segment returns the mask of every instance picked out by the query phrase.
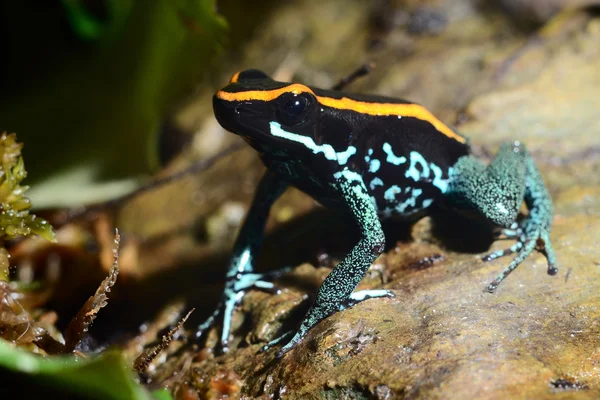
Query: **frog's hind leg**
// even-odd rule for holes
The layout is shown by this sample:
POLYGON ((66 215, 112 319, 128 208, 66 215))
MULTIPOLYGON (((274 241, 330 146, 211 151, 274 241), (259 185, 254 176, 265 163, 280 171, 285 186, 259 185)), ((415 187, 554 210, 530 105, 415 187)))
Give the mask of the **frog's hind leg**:
POLYGON ((549 237, 553 215, 552 201, 541 176, 530 155, 522 144, 516 142, 503 145, 496 156, 487 167, 475 158, 468 156, 461 158, 455 166, 448 195, 452 202, 458 206, 474 208, 492 222, 505 228, 502 233, 507 237, 513 237, 517 239, 516 243, 508 249, 494 252, 486 256, 484 260, 488 261, 512 254, 517 254, 506 268, 485 289, 490 292, 494 292, 502 281, 526 258, 537 248, 548 260, 548 272, 551 276, 557 273, 555 257, 549 237), (529 215, 515 226, 516 217, 523 200, 529 209, 529 215))

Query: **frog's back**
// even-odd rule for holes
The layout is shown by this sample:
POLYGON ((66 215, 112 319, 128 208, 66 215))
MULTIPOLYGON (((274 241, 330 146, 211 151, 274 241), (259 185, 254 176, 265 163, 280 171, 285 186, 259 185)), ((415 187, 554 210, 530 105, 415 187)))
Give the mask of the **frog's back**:
MULTIPOLYGON (((422 106, 404 100, 371 95, 359 95, 314 89, 320 104, 325 106, 323 125, 330 117, 339 128, 341 120, 345 121, 346 131, 351 137, 350 142, 357 148, 357 155, 348 163, 348 167, 360 172, 381 215, 386 216, 396 215, 409 216, 417 213, 429 207, 447 191, 452 167, 459 158, 469 153, 469 147, 466 139, 447 126, 422 106)), ((329 141, 336 142, 333 136, 329 141)))

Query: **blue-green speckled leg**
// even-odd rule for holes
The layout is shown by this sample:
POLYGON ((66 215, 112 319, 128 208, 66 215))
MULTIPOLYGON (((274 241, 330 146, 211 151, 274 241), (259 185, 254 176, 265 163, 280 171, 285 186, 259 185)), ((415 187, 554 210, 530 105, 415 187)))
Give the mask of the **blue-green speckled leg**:
POLYGON ((258 187, 251 207, 234 246, 225 286, 221 300, 213 314, 202 324, 198 327, 196 335, 198 339, 222 317, 222 327, 220 340, 223 351, 227 351, 232 317, 235 308, 241 301, 248 290, 254 288, 266 290, 276 290, 275 285, 268 279, 273 279, 290 269, 285 269, 264 274, 253 273, 255 257, 263 241, 265 225, 273 202, 280 196, 287 187, 287 183, 268 170, 263 177, 258 187))
POLYGON ((298 330, 288 343, 276 353, 276 357, 281 357, 301 341, 312 327, 331 314, 349 307, 369 298, 382 297, 393 297, 393 293, 386 290, 372 290, 353 292, 372 264, 384 249, 385 239, 376 209, 371 200, 361 176, 348 170, 335 174, 337 180, 336 187, 341 193, 351 214, 360 227, 361 239, 345 258, 331 272, 318 290, 314 303, 307 313, 298 330))
POLYGON ((473 157, 467 156, 460 159, 454 168, 449 195, 458 204, 465 203, 475 208, 491 221, 508 229, 503 230, 504 236, 517 238, 517 243, 507 249, 492 253, 483 259, 488 261, 504 256, 516 253, 515 257, 506 268, 485 288, 489 292, 494 292, 502 281, 537 247, 548 260, 548 274, 553 275, 557 273, 555 257, 549 237, 553 215, 552 201, 541 176, 530 155, 521 143, 504 144, 494 159, 487 167, 473 157), (523 200, 529 209, 529 215, 517 226, 513 225, 523 200))

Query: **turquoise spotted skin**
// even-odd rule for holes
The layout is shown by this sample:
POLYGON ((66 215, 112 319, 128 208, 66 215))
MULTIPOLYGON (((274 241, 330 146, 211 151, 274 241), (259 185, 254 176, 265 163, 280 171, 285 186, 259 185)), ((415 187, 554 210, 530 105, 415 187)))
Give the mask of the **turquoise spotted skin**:
POLYGON ((317 292, 313 303, 297 330, 286 334, 266 345, 263 350, 282 343, 275 356, 281 357, 304 339, 311 328, 330 315, 367 299, 393 297, 393 292, 386 290, 354 291, 367 270, 384 249, 385 239, 380 220, 394 216, 415 221, 436 208, 476 214, 500 227, 505 236, 517 240, 510 248, 490 254, 484 258, 490 260, 515 253, 513 260, 485 289, 494 292, 502 280, 536 249, 547 257, 549 275, 557 274, 556 263, 549 236, 553 214, 551 198, 535 165, 525 146, 518 142, 503 145, 488 166, 472 156, 466 139, 450 129, 421 106, 404 100, 331 91, 273 80, 259 70, 247 70, 235 75, 227 86, 215 94, 213 101, 215 116, 224 128, 243 137, 259 154, 267 169, 258 187, 250 210, 234 246, 222 298, 214 313, 199 327, 197 336, 202 337, 209 328, 220 324, 222 350, 227 351, 233 312, 249 289, 278 290, 271 281, 287 270, 261 274, 254 272, 256 255, 262 244, 265 225, 271 206, 288 186, 295 186, 326 206, 345 211, 360 229, 361 239, 327 277, 317 292), (529 209, 528 215, 517 224, 517 216, 523 201, 529 209))

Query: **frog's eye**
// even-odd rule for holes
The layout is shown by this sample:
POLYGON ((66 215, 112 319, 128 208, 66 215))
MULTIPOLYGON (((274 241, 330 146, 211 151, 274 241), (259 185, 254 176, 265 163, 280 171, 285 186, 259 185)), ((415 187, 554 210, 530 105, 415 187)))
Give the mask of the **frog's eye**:
POLYGON ((305 122, 308 111, 312 103, 311 97, 303 92, 299 94, 290 94, 282 96, 278 116, 281 122, 289 126, 297 125, 303 122, 305 122))

